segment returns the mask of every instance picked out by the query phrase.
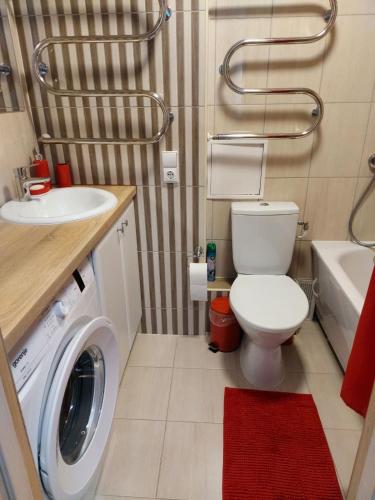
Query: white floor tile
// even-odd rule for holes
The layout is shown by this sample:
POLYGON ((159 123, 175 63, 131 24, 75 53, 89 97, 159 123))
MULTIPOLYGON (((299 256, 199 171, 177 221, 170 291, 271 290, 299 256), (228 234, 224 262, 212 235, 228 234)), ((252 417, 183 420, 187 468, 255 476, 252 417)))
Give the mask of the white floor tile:
POLYGON ((364 419, 352 410, 344 403, 340 397, 341 386, 343 377, 339 374, 316 374, 308 373, 306 375, 308 384, 318 410, 323 427, 334 429, 342 429, 361 430, 364 419))
POLYGON ((209 337, 204 335, 198 336, 179 336, 177 340, 177 344, 175 360, 175 367, 182 368, 222 369, 235 369, 238 365, 238 356, 237 352, 229 353, 222 353, 220 352, 214 353, 208 350, 208 345, 209 337))
POLYGON ((129 496, 155 498, 157 485, 163 442, 165 426, 165 422, 133 420, 115 420, 113 432, 103 472, 98 489, 98 495, 129 496))
POLYGON ((179 500, 221 500, 223 431, 222 425, 210 424, 168 422, 166 432, 158 490, 158 498, 171 498, 179 500))
POLYGON ((167 415, 168 402, 172 377, 172 368, 136 367, 127 367, 121 385, 117 405, 115 418, 143 419, 160 420, 165 420, 167 415))
POLYGON ((129 359, 128 366, 141 366, 164 367, 172 367, 175 353, 177 336, 171 335, 138 334, 137 336, 129 359))
POLYGON ((329 446, 344 494, 347 494, 348 489, 353 468, 356 455, 361 435, 361 431, 326 429, 325 432, 329 446))
POLYGON ((168 420, 190 422, 202 422, 223 423, 223 412, 224 390, 226 386, 237 387, 237 371, 190 369, 174 369, 169 407, 168 412, 168 420))

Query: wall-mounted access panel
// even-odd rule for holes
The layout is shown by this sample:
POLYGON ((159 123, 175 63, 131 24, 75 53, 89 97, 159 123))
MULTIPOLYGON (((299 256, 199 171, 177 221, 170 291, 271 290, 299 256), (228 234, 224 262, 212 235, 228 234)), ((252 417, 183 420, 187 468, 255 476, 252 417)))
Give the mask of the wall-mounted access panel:
POLYGON ((267 152, 267 141, 263 140, 255 140, 219 141, 211 140, 208 145, 208 199, 263 199, 267 152))

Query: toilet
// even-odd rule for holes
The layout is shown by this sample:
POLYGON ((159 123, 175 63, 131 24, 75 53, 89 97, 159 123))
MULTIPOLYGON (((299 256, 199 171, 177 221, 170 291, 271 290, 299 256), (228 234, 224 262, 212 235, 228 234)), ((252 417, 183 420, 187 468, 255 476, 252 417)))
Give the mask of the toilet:
POLYGON ((253 385, 259 388, 270 388, 278 386, 284 380, 284 367, 280 345, 293 335, 307 317, 309 307, 307 297, 295 281, 286 275, 291 263, 296 235, 299 212, 298 206, 292 202, 258 202, 234 202, 231 208, 233 260, 238 276, 233 283, 230 293, 230 301, 231 307, 244 332, 240 354, 240 365, 245 378, 253 385))

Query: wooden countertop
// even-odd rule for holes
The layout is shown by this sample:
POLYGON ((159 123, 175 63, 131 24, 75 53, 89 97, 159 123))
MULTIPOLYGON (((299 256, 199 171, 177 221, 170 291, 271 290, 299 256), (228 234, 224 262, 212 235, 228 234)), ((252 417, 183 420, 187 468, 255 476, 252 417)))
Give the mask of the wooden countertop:
POLYGON ((93 249, 119 217, 135 196, 137 188, 130 186, 95 186, 111 192, 118 197, 119 203, 114 209, 102 215, 82 221, 56 225, 20 225, 0 222, 0 328, 8 354, 22 338, 25 333, 53 299, 74 271, 93 249))

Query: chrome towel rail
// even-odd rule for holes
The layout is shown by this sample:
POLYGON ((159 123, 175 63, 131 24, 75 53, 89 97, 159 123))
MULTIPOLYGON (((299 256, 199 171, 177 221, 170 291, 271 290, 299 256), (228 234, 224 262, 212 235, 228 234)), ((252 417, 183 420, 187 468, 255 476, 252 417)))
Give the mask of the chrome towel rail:
POLYGON ((222 65, 219 70, 229 88, 234 92, 241 95, 270 95, 275 94, 292 95, 296 95, 300 94, 307 95, 316 103, 317 107, 312 114, 317 118, 310 127, 300 132, 282 133, 229 133, 210 135, 208 139, 217 140, 246 139, 294 139, 306 137, 314 131, 319 125, 323 118, 324 112, 324 105, 322 99, 316 92, 311 89, 305 88, 258 88, 254 89, 239 87, 233 80, 231 76, 230 63, 232 58, 237 51, 246 46, 306 44, 316 42, 323 38, 334 26, 337 16, 337 0, 329 0, 331 9, 327 13, 326 19, 327 23, 326 27, 320 32, 314 35, 302 37, 267 38, 261 39, 245 39, 236 43, 227 51, 222 65))
POLYGON ((50 84, 45 80, 48 73, 48 66, 41 60, 41 56, 44 50, 53 45, 80 44, 103 43, 137 43, 150 41, 155 38, 162 28, 165 22, 169 20, 171 13, 167 5, 167 0, 158 0, 160 9, 158 19, 152 29, 142 34, 130 35, 109 35, 65 36, 53 37, 47 38, 38 43, 34 50, 32 61, 32 66, 34 74, 40 85, 46 89, 51 94, 64 97, 121 97, 148 98, 161 109, 163 116, 163 122, 161 127, 158 132, 151 137, 141 138, 60 138, 52 138, 47 134, 43 134, 37 141, 46 144, 77 144, 118 145, 141 145, 154 144, 160 142, 167 132, 173 119, 173 115, 166 106, 162 97, 157 93, 152 91, 139 89, 103 90, 79 89, 59 89, 50 84))

